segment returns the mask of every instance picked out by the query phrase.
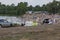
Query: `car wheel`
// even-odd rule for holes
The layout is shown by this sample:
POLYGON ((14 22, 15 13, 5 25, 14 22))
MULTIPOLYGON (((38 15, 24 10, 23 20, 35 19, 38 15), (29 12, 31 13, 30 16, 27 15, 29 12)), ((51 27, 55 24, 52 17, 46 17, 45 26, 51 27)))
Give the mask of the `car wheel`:
POLYGON ((0 24, 0 29, 2 27, 0 24))
POLYGON ((9 25, 12 27, 12 24, 9 25))

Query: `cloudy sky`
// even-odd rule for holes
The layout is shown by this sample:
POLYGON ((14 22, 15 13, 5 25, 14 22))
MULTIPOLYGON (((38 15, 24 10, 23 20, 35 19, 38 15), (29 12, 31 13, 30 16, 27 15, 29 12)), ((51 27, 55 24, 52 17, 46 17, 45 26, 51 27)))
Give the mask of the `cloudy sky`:
MULTIPOLYGON (((34 5, 32 6, 38 5, 43 6, 41 5, 46 4, 53 1, 54 0, 0 0, 1 3, 4 4, 9 5, 7 4, 11 5, 13 2, 16 6, 19 2, 28 2, 29 5, 34 5)), ((56 0, 58 1, 60 0, 56 0)))

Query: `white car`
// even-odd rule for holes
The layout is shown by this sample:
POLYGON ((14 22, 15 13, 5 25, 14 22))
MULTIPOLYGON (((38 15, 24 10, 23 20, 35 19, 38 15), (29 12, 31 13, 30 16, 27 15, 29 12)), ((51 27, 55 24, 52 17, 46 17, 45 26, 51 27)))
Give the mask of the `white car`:
POLYGON ((8 27, 14 25, 12 23, 7 21, 8 20, 0 19, 0 27, 8 27))

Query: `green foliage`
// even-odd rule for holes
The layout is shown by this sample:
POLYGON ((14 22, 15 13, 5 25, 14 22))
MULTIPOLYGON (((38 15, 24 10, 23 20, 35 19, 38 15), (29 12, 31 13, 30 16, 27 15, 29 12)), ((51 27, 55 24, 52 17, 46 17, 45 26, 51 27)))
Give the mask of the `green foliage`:
POLYGON ((7 5, 3 4, 2 5, 0 1, 0 15, 7 15, 14 16, 18 16, 22 15, 26 13, 26 11, 46 11, 50 13, 51 14, 53 14, 60 13, 60 1, 57 1, 53 0, 53 2, 51 2, 45 5, 45 3, 42 7, 38 5, 37 4, 34 8, 31 4, 29 7, 27 2, 21 2, 17 4, 19 5, 15 6, 15 4, 7 5))
POLYGON ((33 11, 33 6, 31 4, 28 8, 29 11, 33 11))
POLYGON ((53 2, 46 5, 47 11, 51 14, 53 14, 60 13, 58 12, 60 7, 58 6, 60 6, 60 2, 54 0, 53 2))
POLYGON ((40 11, 40 7, 41 6, 37 5, 34 7, 34 11, 40 11))
POLYGON ((19 4, 16 6, 14 4, 8 5, 1 4, 1 1, 0 3, 0 15, 8 15, 13 16, 17 16, 25 14, 25 13, 27 10, 27 4, 28 6, 27 2, 22 3, 24 2, 17 3, 19 4))
POLYGON ((20 15, 25 14, 25 13, 27 10, 27 3, 25 2, 23 3, 22 1, 20 4, 19 2, 17 8, 17 12, 18 14, 16 15, 20 15))

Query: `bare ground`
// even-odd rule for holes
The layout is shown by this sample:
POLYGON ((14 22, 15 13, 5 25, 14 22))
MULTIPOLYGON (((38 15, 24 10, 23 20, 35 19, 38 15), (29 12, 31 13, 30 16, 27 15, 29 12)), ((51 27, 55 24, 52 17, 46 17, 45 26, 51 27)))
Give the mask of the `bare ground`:
POLYGON ((0 40, 60 40, 60 24, 55 24, 57 25, 43 25, 36 27, 14 27, 4 28, 0 28, 0 40))

